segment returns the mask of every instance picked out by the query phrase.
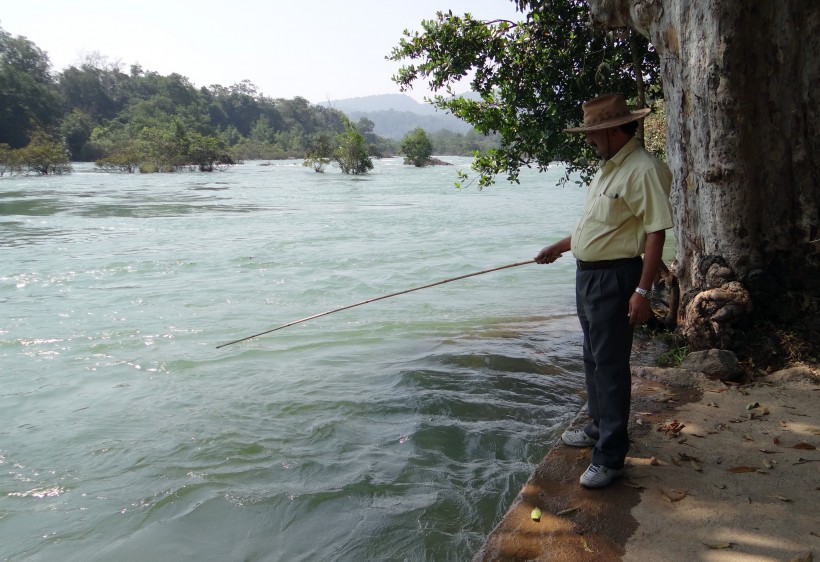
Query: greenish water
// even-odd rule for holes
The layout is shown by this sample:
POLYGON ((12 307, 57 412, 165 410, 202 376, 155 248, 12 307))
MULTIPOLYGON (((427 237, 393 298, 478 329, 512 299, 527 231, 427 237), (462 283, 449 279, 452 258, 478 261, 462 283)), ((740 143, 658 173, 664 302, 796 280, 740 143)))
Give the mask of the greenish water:
MULTIPOLYGON (((584 190, 554 186, 561 170, 540 174, 525 169, 521 185, 454 190, 455 167, 411 168, 391 159, 380 161, 368 177, 347 177, 334 170, 318 175, 294 162, 250 163, 216 174, 112 175, 81 164, 70 177, 0 178, 0 529, 0 560, 212 560, 216 561, 335 560, 467 560, 473 556, 556 437, 580 407, 580 337, 574 313, 573 262, 568 256, 550 266, 525 265, 384 300, 298 325, 243 344, 216 349, 219 344, 333 308, 484 269, 531 259, 542 246, 566 235, 580 213, 584 190)), ((464 170, 469 161, 451 158, 464 170)))

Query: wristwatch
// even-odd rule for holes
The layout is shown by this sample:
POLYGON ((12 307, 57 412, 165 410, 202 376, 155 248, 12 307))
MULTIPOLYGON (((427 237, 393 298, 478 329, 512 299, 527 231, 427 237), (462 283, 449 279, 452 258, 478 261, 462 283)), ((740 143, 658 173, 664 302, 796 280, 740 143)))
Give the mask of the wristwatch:
POLYGON ((648 290, 638 287, 634 291, 639 294, 643 297, 648 300, 652 298, 654 293, 650 290, 648 290))

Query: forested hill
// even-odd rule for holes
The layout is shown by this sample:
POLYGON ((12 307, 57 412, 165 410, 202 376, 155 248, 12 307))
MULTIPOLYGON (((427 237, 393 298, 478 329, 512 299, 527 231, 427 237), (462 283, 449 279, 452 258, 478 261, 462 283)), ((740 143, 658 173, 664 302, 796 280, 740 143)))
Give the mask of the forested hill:
POLYGON ((440 114, 432 105, 419 102, 405 94, 383 94, 327 101, 318 104, 348 113, 353 112, 372 112, 387 111, 408 112, 420 115, 429 115, 440 114))
POLYGON ((403 95, 370 97, 315 105, 301 97, 287 99, 265 96, 248 80, 228 86, 214 85, 197 87, 179 72, 164 76, 134 64, 127 70, 97 54, 59 72, 53 72, 48 55, 25 37, 12 35, 0 28, 0 175, 10 170, 52 173, 56 164, 67 170, 68 161, 94 161, 103 166, 126 171, 171 171, 194 165, 203 170, 245 159, 300 158, 338 146, 340 136, 356 131, 371 156, 394 155, 398 149, 397 139, 419 127, 434 135, 433 144, 437 154, 473 154, 495 140, 479 135, 455 118, 403 95))
POLYGON ((431 133, 446 131, 467 134, 473 130, 471 125, 449 114, 438 110, 430 104, 421 103, 404 94, 386 94, 338 100, 323 103, 322 105, 345 112, 354 122, 364 118, 374 123, 373 132, 377 135, 391 139, 401 139, 409 132, 417 128, 421 128, 431 133))

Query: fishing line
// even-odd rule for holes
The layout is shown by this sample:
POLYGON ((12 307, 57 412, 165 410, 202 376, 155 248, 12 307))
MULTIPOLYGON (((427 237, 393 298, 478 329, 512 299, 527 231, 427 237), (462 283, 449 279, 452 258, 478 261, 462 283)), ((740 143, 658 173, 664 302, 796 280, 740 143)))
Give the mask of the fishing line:
POLYGON ((514 263, 485 270, 455 277, 389 294, 356 303, 316 314, 261 332, 216 346, 217 349, 245 341, 280 330, 300 323, 345 310, 370 303, 443 284, 475 276, 524 265, 535 263, 535 259, 527 261, 514 263))

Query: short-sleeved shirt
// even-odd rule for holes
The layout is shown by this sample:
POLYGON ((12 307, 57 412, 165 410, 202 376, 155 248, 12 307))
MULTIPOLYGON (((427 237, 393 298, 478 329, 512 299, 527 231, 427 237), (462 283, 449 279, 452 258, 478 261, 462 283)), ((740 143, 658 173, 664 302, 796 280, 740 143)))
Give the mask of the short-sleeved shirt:
POLYGON ((647 233, 668 229, 672 227, 671 207, 669 200, 672 176, 668 167, 643 148, 638 140, 633 137, 610 159, 599 169, 590 185, 585 204, 585 210, 571 237, 571 251, 576 258, 583 261, 597 261, 636 257, 644 253, 647 233))

